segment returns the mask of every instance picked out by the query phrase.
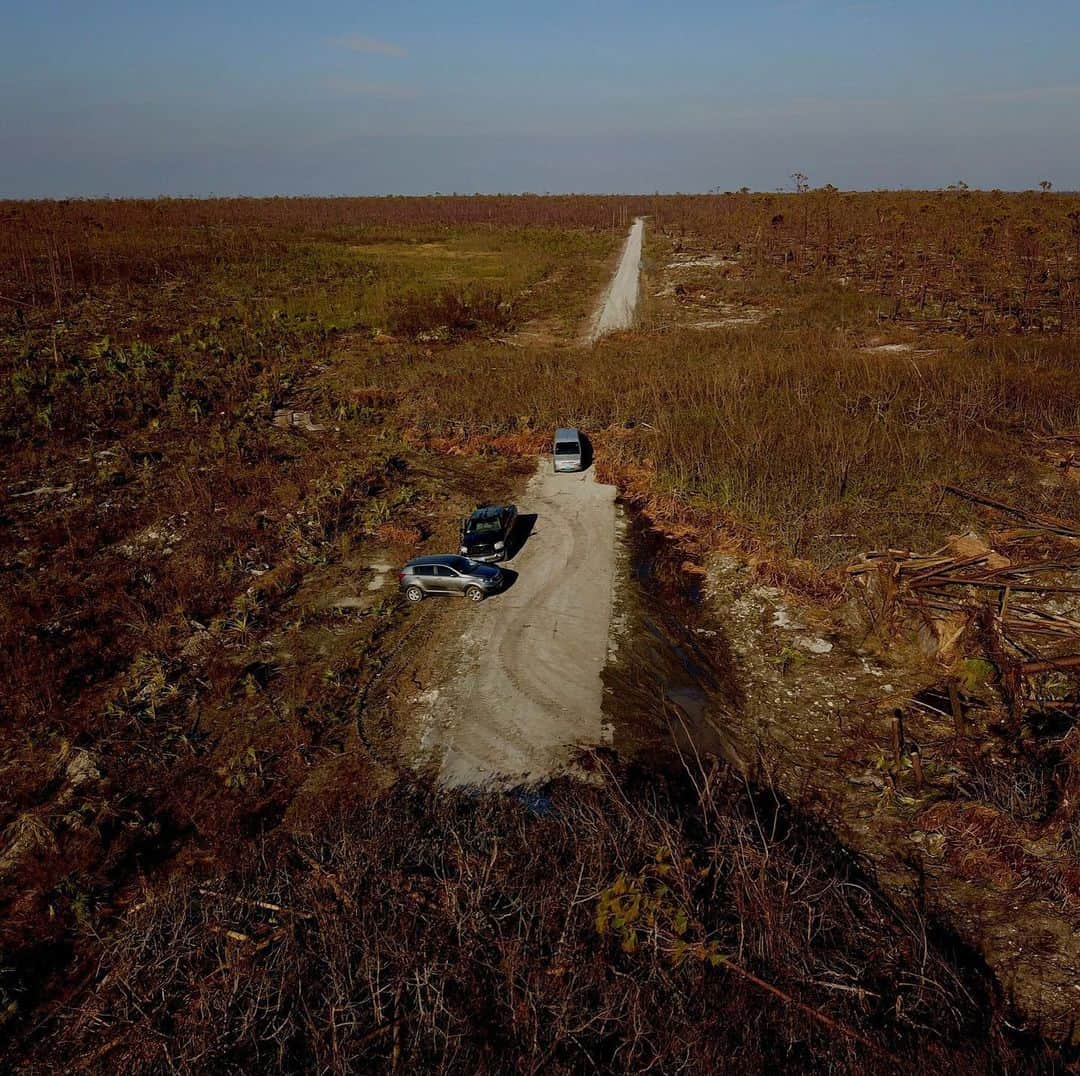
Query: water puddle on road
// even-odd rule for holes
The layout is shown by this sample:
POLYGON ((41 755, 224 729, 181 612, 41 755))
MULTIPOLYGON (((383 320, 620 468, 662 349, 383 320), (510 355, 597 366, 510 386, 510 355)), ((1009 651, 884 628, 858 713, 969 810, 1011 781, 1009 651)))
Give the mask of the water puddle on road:
POLYGON ((612 744, 621 756, 662 767, 712 755, 739 763, 733 739, 725 727, 741 703, 741 691, 726 637, 716 623, 708 623, 697 587, 666 547, 664 538, 630 515, 625 537, 626 555, 622 562, 614 653, 604 673, 604 712, 612 732, 612 744))

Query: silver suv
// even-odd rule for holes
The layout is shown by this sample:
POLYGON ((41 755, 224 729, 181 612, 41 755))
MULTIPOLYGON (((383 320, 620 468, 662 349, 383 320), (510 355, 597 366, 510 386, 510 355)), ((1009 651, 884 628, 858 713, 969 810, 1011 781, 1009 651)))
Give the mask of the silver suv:
POLYGON ((502 588, 504 580, 502 571, 493 565, 483 564, 463 556, 451 555, 436 555, 411 559, 399 573, 399 582, 409 602, 418 602, 429 595, 461 595, 477 603, 502 588))

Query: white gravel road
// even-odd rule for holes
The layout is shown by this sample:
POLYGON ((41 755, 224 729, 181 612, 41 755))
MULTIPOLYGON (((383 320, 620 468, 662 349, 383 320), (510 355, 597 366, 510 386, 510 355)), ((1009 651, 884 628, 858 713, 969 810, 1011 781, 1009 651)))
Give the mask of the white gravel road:
POLYGON ((509 590, 478 605, 463 603, 453 621, 463 625, 461 638, 453 642, 452 674, 448 682, 425 691, 417 700, 422 726, 419 764, 434 764, 445 783, 457 786, 487 784, 508 786, 533 783, 570 768, 575 748, 603 742, 601 674, 606 660, 615 575, 615 487, 596 483, 592 472, 553 474, 550 459, 543 459, 520 501, 519 513, 536 517, 531 536, 506 567, 519 575, 509 590))
POLYGON ((590 343, 609 333, 630 328, 633 324, 638 298, 644 224, 644 218, 637 218, 633 223, 623 249, 619 265, 602 303, 594 317, 588 336, 590 343))
MULTIPOLYGON (((531 784, 572 769, 576 748, 604 743, 601 675, 607 658, 616 564, 615 487, 598 483, 591 472, 554 474, 550 459, 543 457, 518 506, 522 517, 536 516, 531 534, 506 567, 518 575, 509 590, 478 605, 464 603, 449 620, 460 634, 445 639, 447 674, 437 683, 423 684, 415 700, 419 736, 417 766, 435 766, 444 782, 454 786, 531 784)), ((632 225, 615 274, 591 325, 589 340, 632 326, 638 297, 644 221, 639 217, 632 225)))

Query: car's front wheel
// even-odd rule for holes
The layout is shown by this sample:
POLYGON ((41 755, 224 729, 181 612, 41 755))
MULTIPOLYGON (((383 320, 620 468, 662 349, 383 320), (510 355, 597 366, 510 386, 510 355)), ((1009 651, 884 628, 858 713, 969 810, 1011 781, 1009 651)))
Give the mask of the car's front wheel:
POLYGON ((419 586, 409 586, 405 592, 406 598, 411 602, 416 603, 421 601, 424 597, 424 592, 419 586))
POLYGON ((476 586, 470 586, 465 590, 465 595, 471 602, 478 602, 482 601, 485 595, 482 589, 476 586))

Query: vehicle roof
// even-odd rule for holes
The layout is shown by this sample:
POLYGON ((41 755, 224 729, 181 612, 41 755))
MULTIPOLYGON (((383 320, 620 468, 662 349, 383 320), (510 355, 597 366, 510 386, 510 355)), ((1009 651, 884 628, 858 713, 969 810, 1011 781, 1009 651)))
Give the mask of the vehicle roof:
POLYGON ((580 434, 578 428, 556 428, 554 436, 554 440, 580 440, 580 434))
POLYGON ((430 555, 418 557, 410 560, 405 564, 405 567, 411 567, 420 565, 437 564, 446 564, 469 559, 459 554, 441 554, 439 555, 430 555))
POLYGON ((474 510, 470 518, 474 520, 493 519, 497 519, 501 512, 505 511, 505 506, 489 505, 480 506, 474 510))

